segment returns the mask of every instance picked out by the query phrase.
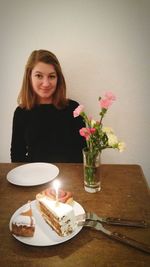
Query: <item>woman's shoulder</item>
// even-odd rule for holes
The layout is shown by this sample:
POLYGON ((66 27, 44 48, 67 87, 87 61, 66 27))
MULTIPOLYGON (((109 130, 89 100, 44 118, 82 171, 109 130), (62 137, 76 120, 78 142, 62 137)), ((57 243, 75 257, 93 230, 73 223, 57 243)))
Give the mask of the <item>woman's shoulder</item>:
POLYGON ((25 118, 27 116, 28 112, 28 110, 19 106, 17 106, 14 112, 14 118, 19 119, 25 118))
POLYGON ((16 114, 23 114, 27 113, 27 110, 26 109, 21 107, 22 106, 17 106, 14 112, 16 114))
POLYGON ((20 107, 22 106, 17 106, 15 110, 16 112, 20 112, 25 111, 25 108, 20 107))
POLYGON ((77 101, 70 99, 68 99, 68 105, 71 109, 75 109, 79 104, 77 101))

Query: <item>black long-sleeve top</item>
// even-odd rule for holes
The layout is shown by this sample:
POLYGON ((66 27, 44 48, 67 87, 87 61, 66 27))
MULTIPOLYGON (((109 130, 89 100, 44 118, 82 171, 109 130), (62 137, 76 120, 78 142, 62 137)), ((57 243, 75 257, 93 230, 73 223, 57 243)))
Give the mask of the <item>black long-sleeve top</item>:
POLYGON ((45 104, 37 105, 30 110, 24 109, 20 107, 17 107, 14 113, 11 146, 11 162, 70 162, 82 162, 82 149, 86 146, 84 138, 80 136, 79 131, 80 128, 84 127, 84 123, 81 116, 74 118, 73 113, 74 110, 78 105, 77 101, 69 100, 69 104, 65 108, 60 110, 56 108, 53 104, 45 104))

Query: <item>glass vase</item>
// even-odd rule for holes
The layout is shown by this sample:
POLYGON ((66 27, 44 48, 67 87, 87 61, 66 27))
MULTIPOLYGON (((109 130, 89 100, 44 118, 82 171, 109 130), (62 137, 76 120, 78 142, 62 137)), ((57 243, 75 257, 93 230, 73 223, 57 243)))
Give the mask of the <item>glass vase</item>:
POLYGON ((84 185, 85 191, 90 192, 88 193, 93 193, 97 192, 101 190, 101 186, 100 175, 101 174, 100 165, 101 153, 99 152, 95 152, 85 149, 83 149, 83 162, 84 180, 84 185))

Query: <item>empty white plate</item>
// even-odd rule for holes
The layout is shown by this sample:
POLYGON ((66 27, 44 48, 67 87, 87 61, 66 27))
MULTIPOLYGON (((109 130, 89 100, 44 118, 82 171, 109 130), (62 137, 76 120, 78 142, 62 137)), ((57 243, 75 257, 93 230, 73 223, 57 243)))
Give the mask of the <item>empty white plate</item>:
POLYGON ((21 186, 33 186, 43 184, 48 182, 52 180, 59 174, 59 170, 58 167, 52 164, 48 163, 29 163, 17 167, 11 170, 7 175, 7 179, 10 183, 21 186))

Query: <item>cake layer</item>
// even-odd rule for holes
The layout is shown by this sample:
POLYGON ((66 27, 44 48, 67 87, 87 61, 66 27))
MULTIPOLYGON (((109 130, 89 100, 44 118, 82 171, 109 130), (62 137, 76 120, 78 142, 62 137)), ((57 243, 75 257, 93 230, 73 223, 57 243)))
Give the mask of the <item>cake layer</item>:
POLYGON ((25 226, 27 225, 19 225, 19 226, 15 224, 12 223, 12 233, 17 236, 30 237, 32 237, 34 234, 35 228, 30 226, 30 227, 25 226))
POLYGON ((38 199, 39 206, 43 217, 50 226, 61 236, 66 236, 74 231, 74 230, 76 226, 76 222, 74 212, 72 206, 59 202, 57 203, 56 201, 52 200, 45 196, 41 197, 38 196, 37 201, 38 199))

